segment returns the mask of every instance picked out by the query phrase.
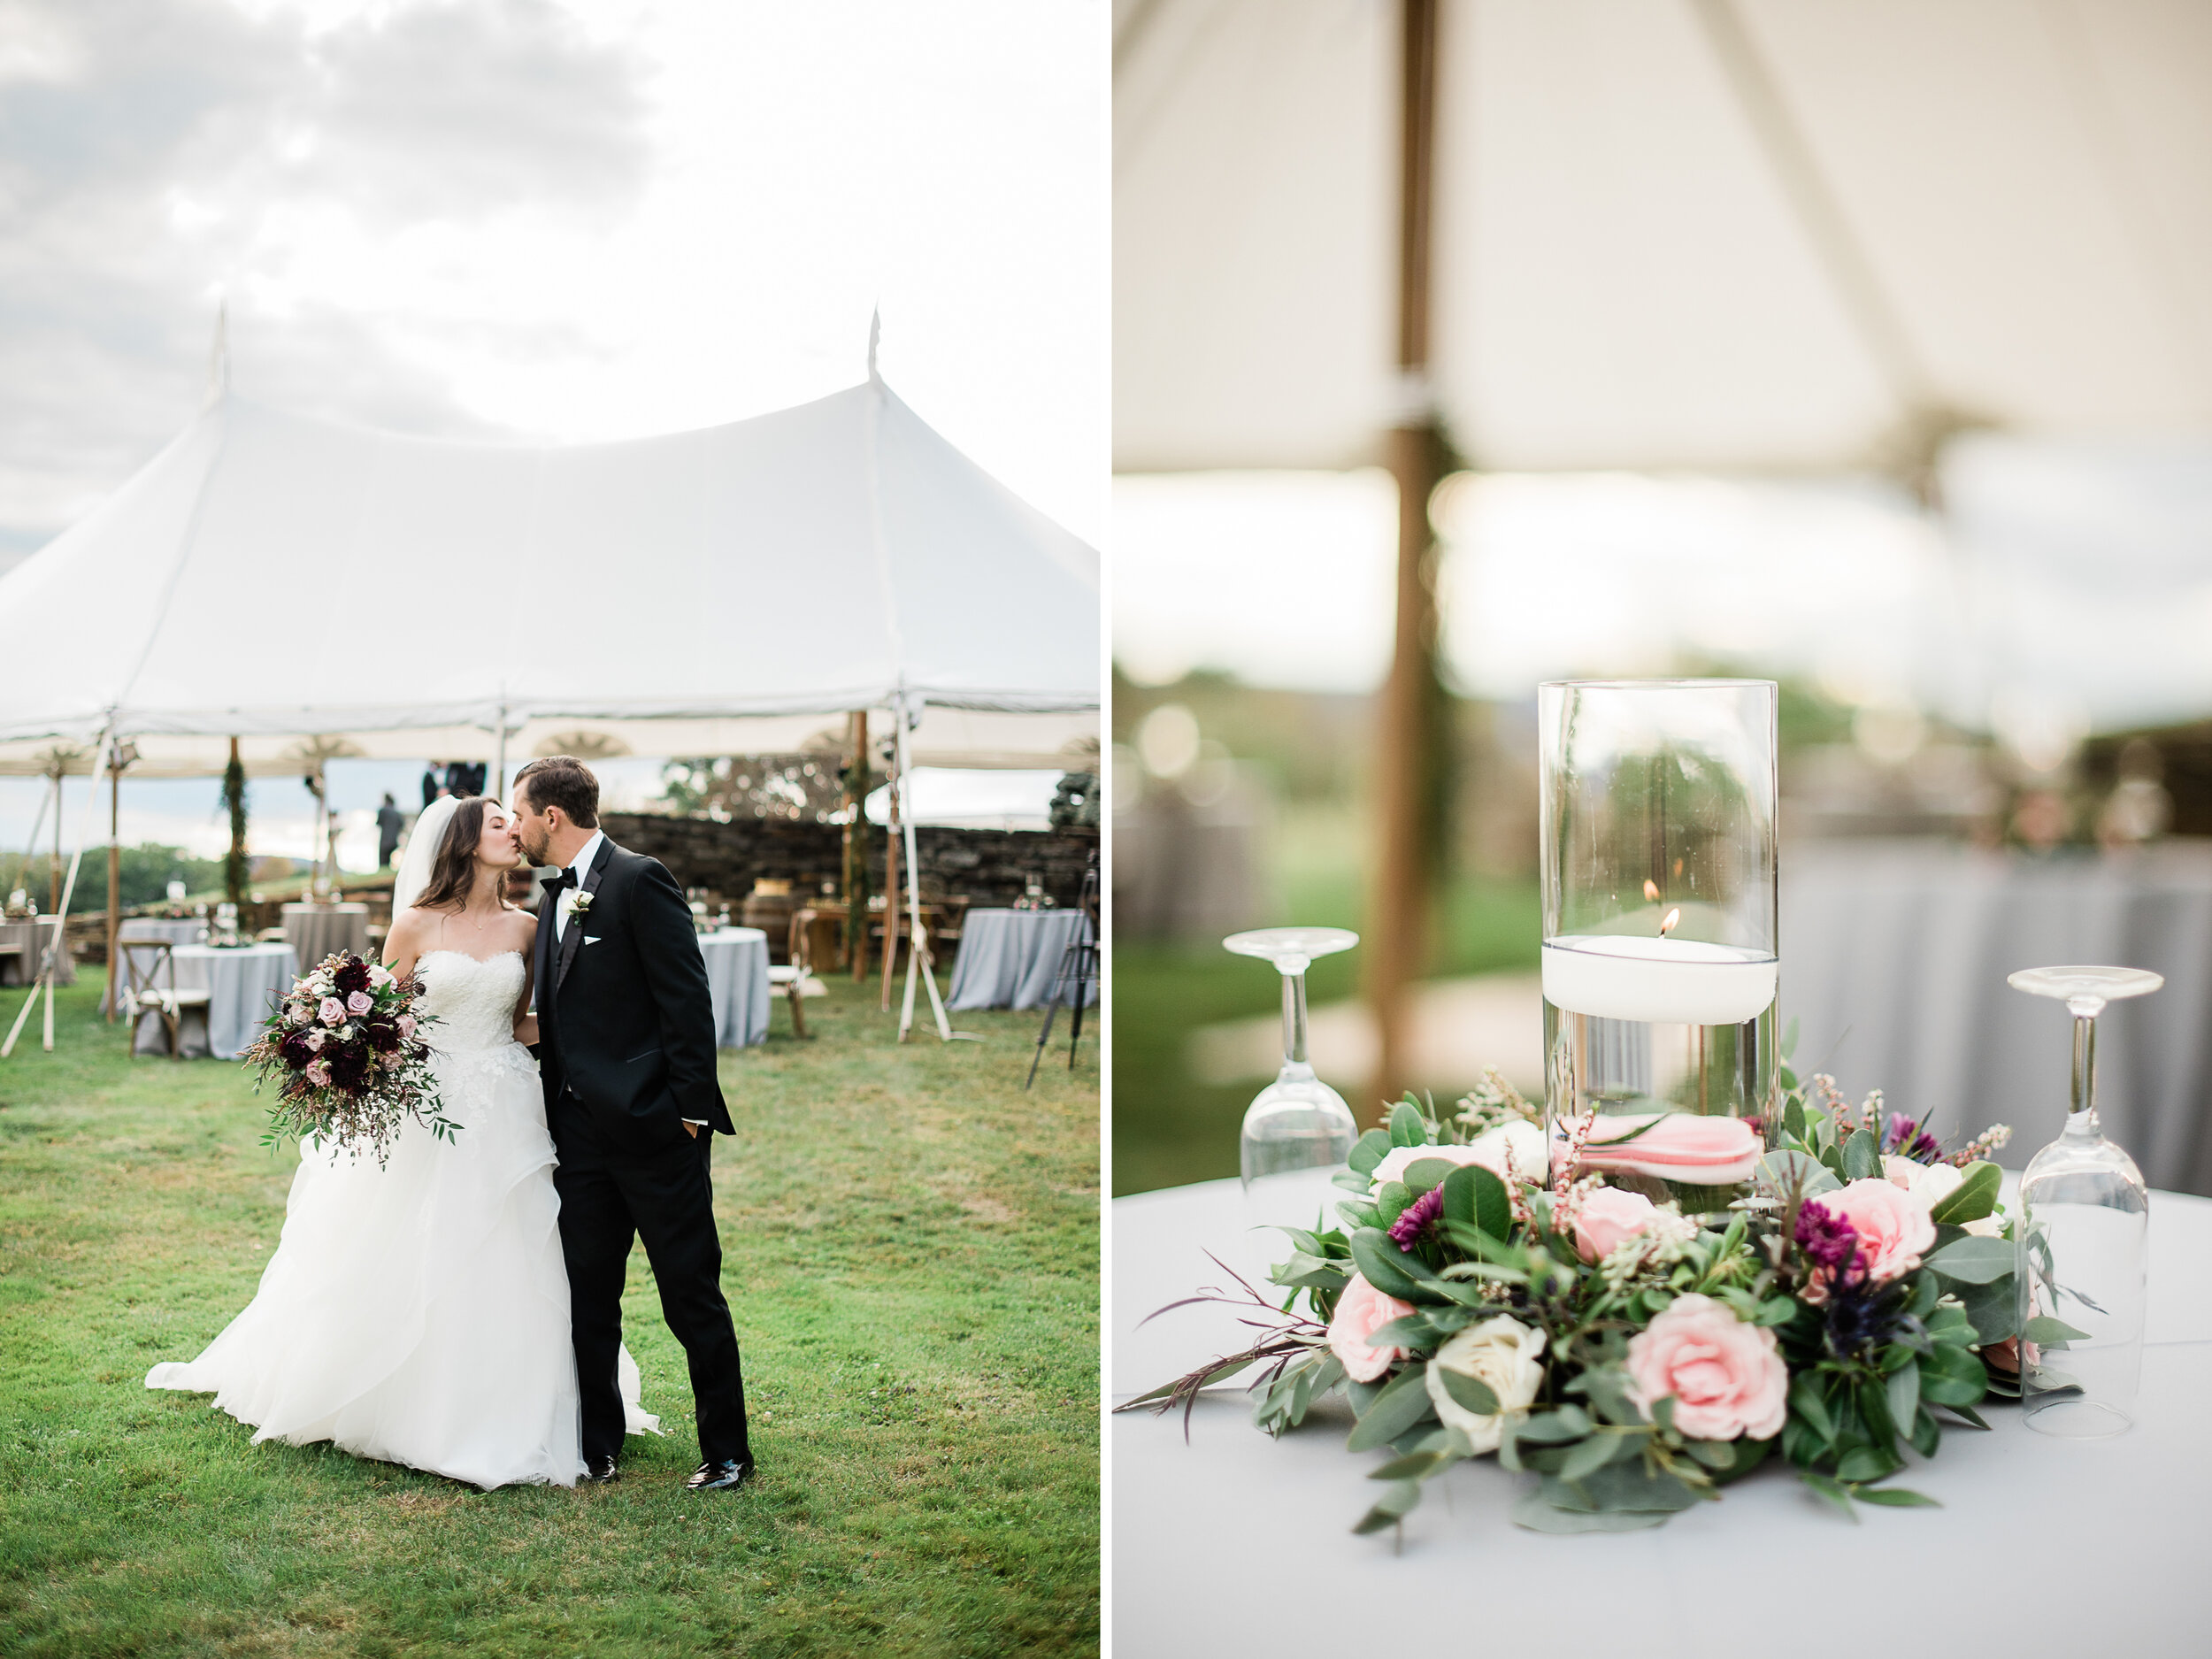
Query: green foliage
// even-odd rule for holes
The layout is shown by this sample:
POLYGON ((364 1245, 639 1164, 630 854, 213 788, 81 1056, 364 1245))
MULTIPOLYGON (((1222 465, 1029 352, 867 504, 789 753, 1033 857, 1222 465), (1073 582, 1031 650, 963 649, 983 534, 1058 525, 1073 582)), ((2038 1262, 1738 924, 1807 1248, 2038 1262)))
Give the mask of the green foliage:
MULTIPOLYGON (((120 849, 120 902, 126 909, 164 901, 171 879, 183 880, 188 892, 204 898, 220 890, 226 879, 225 861, 196 858, 174 846, 149 842, 120 849)), ((107 908, 107 860, 104 848, 88 849, 81 864, 70 908, 72 914, 100 913, 107 908)), ((30 891, 42 907, 47 902, 42 860, 32 865, 35 877, 30 891)))
POLYGON ((0 1652, 27 1655, 224 1654, 799 1655, 1096 1653, 1099 1643, 1097 1071, 1048 1065, 1021 1090, 1037 1021, 1028 1014, 964 1013, 983 1044, 898 1043, 871 987, 836 979, 807 1010, 814 1042, 786 1037, 719 1060, 738 1134, 714 1148, 718 1218, 762 1468, 756 1487, 702 1501, 680 1489, 696 1454, 684 1356, 664 1326, 642 1252, 632 1257, 624 1328, 668 1438, 632 1440, 621 1483, 606 1488, 513 1487, 489 1494, 320 1448, 264 1444, 204 1399, 144 1390, 150 1364, 194 1355, 249 1299, 281 1225, 292 1165, 256 1145, 263 1115, 237 1066, 128 1060, 89 983, 62 993, 57 1052, 26 1044, 0 1071, 0 1652))

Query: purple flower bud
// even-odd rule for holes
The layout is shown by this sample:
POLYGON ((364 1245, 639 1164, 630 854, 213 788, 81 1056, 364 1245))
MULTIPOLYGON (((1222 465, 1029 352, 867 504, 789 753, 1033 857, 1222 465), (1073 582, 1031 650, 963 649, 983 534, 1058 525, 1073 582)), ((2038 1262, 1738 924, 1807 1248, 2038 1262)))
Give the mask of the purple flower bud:
POLYGON ((1795 1231, 1795 1240, 1813 1266, 1847 1278, 1857 1256, 1858 1241, 1855 1231, 1845 1217, 1809 1200, 1801 1204, 1795 1231))
POLYGON ((1404 1210, 1388 1230, 1389 1236, 1403 1250, 1409 1250, 1427 1231, 1440 1212, 1442 1199, 1440 1186, 1424 1194, 1404 1210))

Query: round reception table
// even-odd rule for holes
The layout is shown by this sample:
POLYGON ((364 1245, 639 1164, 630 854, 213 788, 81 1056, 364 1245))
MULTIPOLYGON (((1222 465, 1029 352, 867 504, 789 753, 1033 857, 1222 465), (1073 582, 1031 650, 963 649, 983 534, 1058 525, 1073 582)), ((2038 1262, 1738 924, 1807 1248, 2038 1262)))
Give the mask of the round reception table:
POLYGON ((767 1036, 771 1005, 768 933, 758 928, 732 926, 700 936, 699 942, 709 979, 718 1048, 740 1048, 764 1043, 767 1036))
MULTIPOLYGON (((971 910, 965 914, 947 1002, 953 1010, 1009 1008, 1019 1010, 1043 1007, 1052 996, 1066 947, 1078 938, 1087 938, 1085 913, 1077 908, 1030 910, 1005 909, 971 910)), ((1096 1003, 1097 986, 1094 966, 1085 1005, 1096 1003)), ((1072 989, 1063 991, 1064 1004, 1072 1000, 1072 989)))
MULTIPOLYGON (((187 1056, 208 1056, 230 1060, 250 1043, 273 1005, 290 987, 296 974, 296 958, 289 945, 274 942, 238 947, 178 946, 172 950, 175 990, 205 990, 209 995, 204 1027, 196 1010, 188 1010, 180 1026, 180 1047, 187 1056)), ((165 1052, 165 1039, 158 1015, 142 1011, 133 1039, 136 1052, 165 1052)), ((166 976, 157 976, 156 989, 172 988, 166 976)))
MULTIPOLYGON (((1934 1461, 1913 1459, 1893 1481, 1938 1499, 1940 1509, 1863 1509, 1855 1526, 1779 1467, 1767 1467, 1655 1530, 1553 1537, 1516 1528, 1507 1513, 1524 1480, 1483 1458, 1436 1479, 1396 1540, 1348 1532, 1382 1487, 1364 1478, 1386 1455, 1345 1452, 1350 1410, 1334 1400, 1278 1442, 1255 1429, 1240 1387, 1209 1391, 1189 1421, 1135 1411, 1110 1420, 1114 1649, 1149 1659, 1264 1653, 1280 1659, 1413 1653, 1632 1655, 1637 1659, 1831 1658, 2002 1654, 2012 1659, 2107 1653, 2135 1659, 2212 1654, 2212 1576, 2205 1570, 2206 1506, 2212 1499, 2212 1201, 2162 1193, 2152 1195, 2150 1307, 2137 1426, 2107 1441, 2062 1441, 2028 1431, 2008 1402, 1985 1405, 1992 1432, 1947 1425, 1934 1461)), ((1253 1339, 1225 1308, 1180 1309, 1138 1328, 1145 1314, 1225 1278, 1202 1252, 1250 1261, 1235 1180, 1129 1196, 1112 1204, 1112 1396, 1116 1404, 1253 1339)))
POLYGON ((292 902, 280 906, 287 942, 301 964, 311 968, 331 955, 343 950, 365 957, 369 953, 369 908, 362 902, 292 902))
POLYGON ((165 941, 179 946, 201 942, 209 931, 209 923, 206 918, 136 918, 121 920, 119 931, 119 941, 165 941))

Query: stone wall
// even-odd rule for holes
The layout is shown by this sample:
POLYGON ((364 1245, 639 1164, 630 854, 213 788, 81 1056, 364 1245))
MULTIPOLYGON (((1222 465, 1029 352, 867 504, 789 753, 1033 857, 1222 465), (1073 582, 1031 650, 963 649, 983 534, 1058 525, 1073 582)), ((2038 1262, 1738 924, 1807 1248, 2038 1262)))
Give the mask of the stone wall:
MULTIPOLYGON (((797 893, 818 891, 823 879, 837 880, 842 867, 842 826, 760 818, 715 822, 703 818, 606 812, 602 826, 618 844, 661 860, 685 887, 703 887, 732 902, 750 892, 757 878, 791 879, 797 893)), ((1095 833, 922 827, 916 831, 924 895, 968 897, 976 908, 1010 905, 1033 877, 1064 907, 1078 901, 1088 856, 1099 841, 1095 833)), ((879 883, 884 863, 886 831, 871 826, 869 862, 879 883)))

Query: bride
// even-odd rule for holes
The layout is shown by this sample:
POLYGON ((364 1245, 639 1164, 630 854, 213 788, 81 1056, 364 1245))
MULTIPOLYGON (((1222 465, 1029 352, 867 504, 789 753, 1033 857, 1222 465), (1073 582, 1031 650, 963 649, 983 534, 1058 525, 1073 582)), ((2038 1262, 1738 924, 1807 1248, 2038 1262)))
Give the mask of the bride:
MULTIPOLYGON (((521 859, 508 816, 494 801, 442 797, 420 816, 397 879, 383 962, 396 973, 418 972, 443 1111, 460 1133, 442 1142, 411 1119, 384 1164, 329 1147, 303 1146, 280 1240, 251 1302, 194 1362, 155 1365, 147 1386, 215 1394, 213 1403, 269 1439, 301 1445, 326 1440, 359 1456, 401 1463, 488 1488, 523 1481, 572 1486, 584 1476, 567 1280, 558 1234, 554 1151, 529 1041, 533 916, 504 902, 504 881, 521 859)), ((626 1349, 618 1361, 628 1432, 657 1432, 657 1420, 640 1409, 638 1371, 626 1349)))

